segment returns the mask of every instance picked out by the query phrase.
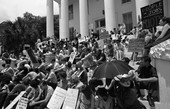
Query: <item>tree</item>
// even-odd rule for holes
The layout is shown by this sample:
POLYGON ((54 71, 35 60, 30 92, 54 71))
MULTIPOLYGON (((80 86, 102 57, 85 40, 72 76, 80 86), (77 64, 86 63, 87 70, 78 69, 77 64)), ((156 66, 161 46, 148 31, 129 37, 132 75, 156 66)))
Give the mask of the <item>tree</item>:
MULTIPOLYGON (((0 38, 3 45, 5 49, 9 51, 14 50, 15 53, 17 54, 23 50, 24 43, 25 44, 29 44, 33 49, 35 46, 35 42, 36 44, 37 39, 41 39, 42 40, 45 38, 46 34, 46 19, 45 17, 35 16, 30 13, 26 12, 27 13, 24 13, 23 17, 18 17, 14 22, 8 21, 6 21, 0 24, 0 38), (1 27, 5 27, 5 28, 1 30, 1 27)), ((60 16, 56 15, 54 21, 54 31, 55 29, 54 33, 57 38, 59 35, 59 17, 60 16)))

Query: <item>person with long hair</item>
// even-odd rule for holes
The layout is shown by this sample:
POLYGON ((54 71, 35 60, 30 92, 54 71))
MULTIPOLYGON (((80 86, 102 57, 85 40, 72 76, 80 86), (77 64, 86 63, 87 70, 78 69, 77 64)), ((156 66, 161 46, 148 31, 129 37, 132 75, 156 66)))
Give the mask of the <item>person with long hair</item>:
POLYGON ((92 91, 90 87, 91 86, 85 85, 84 85, 80 87, 79 102, 79 104, 78 109, 94 109, 94 94, 93 96, 92 91))
POLYGON ((162 39, 166 34, 169 29, 170 29, 170 18, 164 17, 161 19, 160 20, 159 25, 162 26, 163 26, 163 28, 161 34, 158 36, 156 40, 162 39))

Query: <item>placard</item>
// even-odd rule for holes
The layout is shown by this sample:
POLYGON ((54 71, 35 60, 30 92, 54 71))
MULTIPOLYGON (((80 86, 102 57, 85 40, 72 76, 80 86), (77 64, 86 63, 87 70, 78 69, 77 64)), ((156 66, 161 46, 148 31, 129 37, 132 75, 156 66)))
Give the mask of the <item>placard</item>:
POLYGON ((105 39, 110 37, 109 33, 106 31, 102 32, 100 35, 100 39, 105 39))
POLYGON ((16 107, 16 109, 27 109, 28 99, 28 98, 21 97, 16 107))
POLYGON ((141 8, 141 12, 142 20, 143 28, 146 29, 152 28, 158 26, 159 24, 159 20, 164 16, 163 1, 164 0, 161 0, 152 4, 141 8))
POLYGON ((8 106, 7 105, 6 109, 11 109, 18 101, 25 93, 27 91, 23 91, 21 92, 20 93, 8 106))
POLYGON ((56 88, 47 106, 49 109, 60 109, 63 103, 66 96, 67 91, 59 87, 56 87, 56 88))
POLYGON ((62 109, 75 109, 77 105, 77 102, 79 91, 78 89, 70 89, 70 87, 67 91, 66 97, 64 102, 63 107, 62 109))
POLYGON ((74 52, 73 51, 70 55, 70 56, 69 60, 72 64, 75 58, 76 54, 75 52, 74 52))
POLYGON ((86 40, 85 36, 78 36, 79 38, 79 43, 86 41, 86 40))
POLYGON ((144 48, 145 42, 143 38, 139 38, 141 39, 131 39, 129 40, 128 51, 131 52, 139 52, 143 50, 144 48))
POLYGON ((31 49, 30 47, 26 49, 27 52, 32 63, 34 64, 38 63, 37 58, 36 58, 34 53, 32 49, 32 47, 31 49))
POLYGON ((100 49, 103 49, 104 47, 104 41, 105 40, 101 39, 97 41, 98 44, 100 49))

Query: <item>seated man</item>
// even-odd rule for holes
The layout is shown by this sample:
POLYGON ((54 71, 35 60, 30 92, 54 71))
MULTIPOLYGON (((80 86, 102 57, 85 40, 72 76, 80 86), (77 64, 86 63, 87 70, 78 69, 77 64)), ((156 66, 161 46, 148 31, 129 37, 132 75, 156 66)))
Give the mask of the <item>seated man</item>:
POLYGON ((147 99, 149 103, 150 106, 154 107, 154 103, 152 95, 155 90, 157 90, 158 86, 157 82, 158 80, 158 76, 155 68, 150 64, 151 60, 152 59, 148 56, 146 56, 142 58, 142 61, 140 65, 136 71, 139 74, 136 77, 136 82, 137 82, 136 86, 140 95, 140 91, 139 90, 142 89, 146 89, 148 90, 148 94, 147 99))

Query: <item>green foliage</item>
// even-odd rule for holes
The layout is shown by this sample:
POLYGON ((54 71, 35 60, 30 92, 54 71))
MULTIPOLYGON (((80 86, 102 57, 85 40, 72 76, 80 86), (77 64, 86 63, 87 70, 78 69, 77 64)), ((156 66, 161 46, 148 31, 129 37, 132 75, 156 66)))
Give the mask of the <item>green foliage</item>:
MULTIPOLYGON (((3 45, 5 50, 11 51, 14 50, 16 54, 22 51, 24 43, 25 44, 30 44, 33 49, 38 38, 39 39, 43 40, 45 38, 46 34, 46 19, 45 17, 35 16, 30 13, 26 12, 27 13, 24 13, 23 17, 18 17, 14 22, 8 21, 6 21, 0 24, 0 41, 1 41, 3 45), (1 27, 6 27, 2 29, 1 27)), ((59 33, 59 19, 58 15, 56 16, 54 16, 54 24, 55 36, 58 37, 59 33)))

